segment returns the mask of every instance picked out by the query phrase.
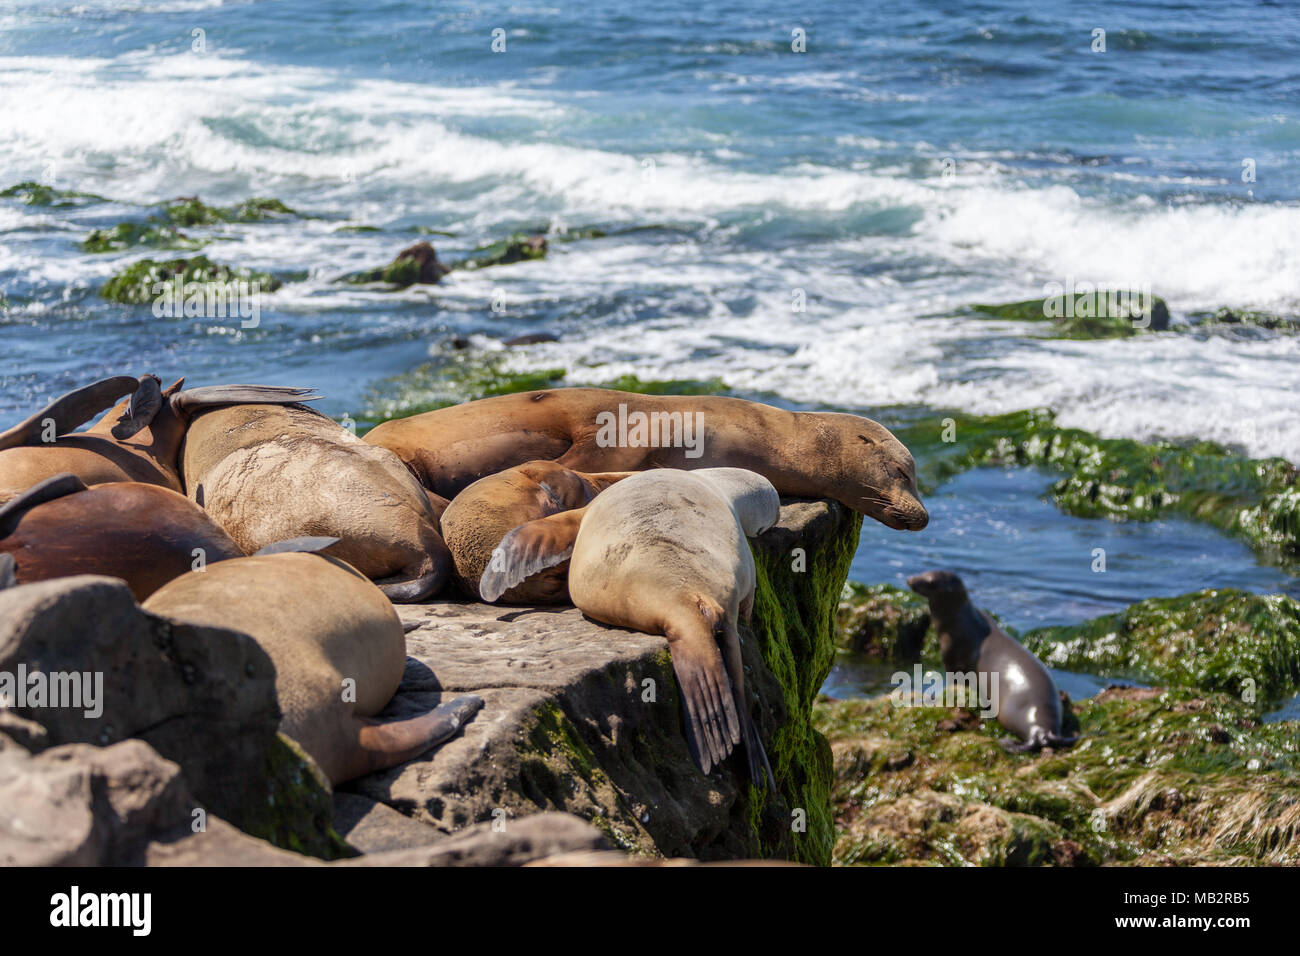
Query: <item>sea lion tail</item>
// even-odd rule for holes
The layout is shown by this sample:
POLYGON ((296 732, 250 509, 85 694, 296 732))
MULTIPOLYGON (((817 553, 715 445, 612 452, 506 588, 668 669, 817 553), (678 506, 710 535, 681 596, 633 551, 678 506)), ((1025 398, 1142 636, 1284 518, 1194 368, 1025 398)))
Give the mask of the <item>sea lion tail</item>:
POLYGON ((355 776, 388 768, 407 761, 452 738, 484 705, 484 699, 475 695, 463 695, 415 717, 383 723, 367 723, 359 730, 358 743, 362 761, 355 776))
POLYGON ((82 479, 71 473, 63 472, 41 481, 6 502, 0 509, 0 537, 9 534, 21 515, 39 505, 79 492, 87 490, 87 486, 82 479))
POLYGON ((521 524, 507 533, 496 548, 478 584, 479 596, 488 603, 496 602, 504 593, 533 575, 562 563, 571 557, 586 508, 579 508, 561 512, 521 524))

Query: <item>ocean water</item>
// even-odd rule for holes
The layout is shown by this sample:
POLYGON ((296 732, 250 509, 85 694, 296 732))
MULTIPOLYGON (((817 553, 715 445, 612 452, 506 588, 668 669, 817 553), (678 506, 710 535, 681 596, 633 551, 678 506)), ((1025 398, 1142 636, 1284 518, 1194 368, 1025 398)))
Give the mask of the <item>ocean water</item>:
MULTIPOLYGON (((713 378, 776 402, 825 404, 884 417, 897 405, 993 412, 1049 405, 1064 423, 1113 436, 1217 439, 1256 454, 1300 458, 1300 336, 1265 333, 1155 335, 1105 342, 1057 341, 961 311, 967 304, 1041 296, 1048 281, 1145 283, 1169 302, 1175 321, 1221 306, 1300 313, 1300 7, 1248 0, 1215 3, 883 2, 821 0, 767 13, 745 2, 535 4, 193 0, 0 3, 0 186, 32 178, 114 199, 74 210, 0 203, 0 423, 15 420, 39 402, 99 375, 150 371, 194 382, 254 381, 321 386, 328 414, 361 416, 369 389, 426 361, 452 335, 486 346, 522 332, 552 332, 560 341, 502 353, 509 368, 567 368, 570 382, 602 382, 630 372, 645 378, 713 378), (257 329, 229 320, 166 319, 101 300, 97 287, 140 253, 88 255, 76 246, 91 228, 145 216, 153 202, 196 193, 213 204, 270 194, 317 219, 221 227, 205 253, 220 262, 307 275, 264 299, 257 329), (607 238, 553 243, 546 260, 451 276, 443 285, 387 294, 337 284, 340 274, 385 263, 425 226, 445 260, 516 229, 589 227, 606 229, 607 238)), ((1244 550, 1207 532, 1158 526, 1096 532, 1151 560, 1145 573, 1095 580, 1061 575, 1086 533, 1044 504, 1035 515, 1034 561, 1000 538, 990 552, 1012 562, 1004 585, 937 522, 921 536, 865 539, 854 576, 891 581, 918 563, 959 558, 1012 619, 1078 618, 1119 601, 1208 584, 1281 585, 1244 550), (1186 565, 1177 555, 1203 546, 1212 557, 1186 565)), ((939 516, 977 507, 991 491, 975 477, 940 493, 939 516)))

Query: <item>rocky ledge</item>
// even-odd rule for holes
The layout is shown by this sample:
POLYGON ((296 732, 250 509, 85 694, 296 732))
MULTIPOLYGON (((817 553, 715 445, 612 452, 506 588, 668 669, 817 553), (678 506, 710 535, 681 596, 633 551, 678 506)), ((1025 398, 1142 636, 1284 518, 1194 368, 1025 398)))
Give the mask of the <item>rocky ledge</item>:
POLYGON ((478 693, 487 703, 461 735, 429 754, 331 792, 311 760, 275 730, 278 719, 270 661, 242 634, 175 624, 139 609, 122 583, 106 578, 69 578, 0 592, 0 671, 103 672, 102 715, 10 702, 0 720, 0 862, 301 865, 332 859, 336 865, 522 864, 536 861, 602 863, 638 860, 771 858, 826 864, 833 845, 831 747, 812 725, 813 701, 834 660, 834 615, 862 520, 834 503, 790 502, 779 524, 753 543, 759 580, 753 624, 742 632, 751 705, 779 784, 774 794, 752 788, 737 758, 704 777, 690 759, 681 728, 680 703, 665 639, 599 625, 572 608, 511 608, 446 600, 397 608, 410 629, 405 680, 386 713, 396 718, 429 708, 445 694, 478 693))

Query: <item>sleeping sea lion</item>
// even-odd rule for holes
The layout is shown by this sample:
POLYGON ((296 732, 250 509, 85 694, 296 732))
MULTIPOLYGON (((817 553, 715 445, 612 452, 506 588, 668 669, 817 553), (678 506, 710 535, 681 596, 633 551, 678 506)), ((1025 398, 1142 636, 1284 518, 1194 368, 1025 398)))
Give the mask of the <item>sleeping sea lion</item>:
POLYGON ((1064 747, 1072 745, 1078 738, 1062 736, 1062 711, 1059 692, 1049 672, 1033 653, 1009 636, 990 618, 972 604, 960 576, 951 572, 935 570, 909 577, 906 582, 912 590, 927 598, 939 637, 944 666, 949 673, 994 673, 998 675, 997 717, 999 724, 1021 737, 1020 744, 1009 738, 1002 740, 1003 748, 1016 753, 1039 751, 1043 746, 1064 747))
POLYGON ((582 517, 581 510, 599 493, 633 472, 582 474, 550 461, 533 461, 478 480, 455 496, 441 517, 441 529, 454 561, 458 582, 468 594, 491 601, 524 605, 568 602, 567 561, 537 571, 520 573, 520 583, 504 591, 480 595, 479 585, 497 548, 510 531, 535 519, 564 514, 543 526, 556 534, 547 547, 539 539, 537 546, 549 552, 570 550, 582 517))
POLYGON ((227 560, 172 580, 143 603, 145 609, 184 622, 228 628, 248 634, 265 650, 276 668, 276 690, 283 715, 281 729, 317 761, 332 783, 339 783, 410 759, 454 735, 463 723, 484 704, 480 697, 463 696, 417 717, 382 724, 370 719, 382 710, 399 687, 405 662, 405 631, 387 598, 365 577, 341 561, 318 554, 282 553, 227 560))
POLYGON ((17 582, 24 583, 82 574, 100 574, 124 579, 139 602, 165 583, 204 564, 245 556, 233 540, 199 507, 183 495, 159 485, 134 482, 102 483, 89 488, 76 475, 62 474, 39 483, 0 507, 0 552, 13 556, 17 582))
POLYGON ((382 423, 366 434, 365 441, 394 451, 428 489, 451 498, 475 480, 527 461, 544 459, 581 472, 640 471, 655 467, 695 469, 723 466, 746 468, 765 476, 781 495, 833 499, 896 530, 921 530, 929 519, 917 493, 913 456, 885 427, 865 417, 839 413, 794 412, 740 399, 715 396, 654 396, 594 388, 561 388, 493 397, 382 423))
POLYGON ((751 619, 756 581, 755 564, 746 538, 760 534, 779 521, 779 497, 770 482, 755 473, 732 467, 690 471, 662 469, 631 475, 602 492, 585 509, 570 560, 569 588, 574 604, 590 617, 608 624, 666 636, 685 705, 687 739, 693 757, 705 774, 727 757, 737 743, 745 742, 751 782, 775 784, 746 698, 737 619, 751 619))
POLYGON ((328 552, 371 578, 395 602, 416 602, 439 591, 453 566, 430 497, 401 461, 388 450, 364 443, 341 424, 304 407, 243 405, 203 412, 189 424, 181 454, 185 491, 248 553, 281 539, 307 535, 335 536, 341 540, 328 552))
POLYGON ((254 385, 209 386, 182 390, 183 378, 163 390, 157 376, 121 376, 105 379, 66 394, 0 435, 0 504, 43 480, 65 472, 77 475, 87 484, 138 481, 183 491, 176 458, 189 420, 202 409, 232 404, 276 404, 319 400, 313 389, 254 385), (123 399, 86 432, 70 433, 125 395, 123 399))

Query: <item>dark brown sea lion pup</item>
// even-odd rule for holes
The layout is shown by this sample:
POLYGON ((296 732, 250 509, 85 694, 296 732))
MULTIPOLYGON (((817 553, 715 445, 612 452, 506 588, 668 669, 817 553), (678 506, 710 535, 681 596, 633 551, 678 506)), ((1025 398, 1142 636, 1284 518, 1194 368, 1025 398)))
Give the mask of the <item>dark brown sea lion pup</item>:
POLYGON ((600 492, 634 472, 582 474, 550 461, 533 461, 478 480, 456 495, 441 517, 441 530, 454 560, 458 582, 468 594, 491 601, 524 605, 568 602, 567 559, 546 568, 518 570, 519 585, 481 596, 478 586, 494 556, 505 537, 517 527, 547 516, 558 515, 553 521, 531 525, 531 532, 540 537, 519 556, 526 563, 528 553, 564 551, 566 559, 582 519, 581 510, 600 492))
POLYGON ((146 609, 177 620, 233 629, 251 635, 267 653, 276 668, 276 690, 283 715, 281 729, 318 762, 332 783, 338 783, 409 760, 454 735, 483 704, 481 697, 463 696, 415 718, 381 724, 372 719, 388 703, 400 684, 405 661, 405 630, 388 600, 368 579, 341 561, 318 554, 289 553, 246 557, 222 562, 172 580, 143 603, 146 609))
POLYGON ((1019 753, 1037 751, 1044 747, 1068 747, 1078 738, 1062 736, 1062 711, 1058 689, 1046 667, 1025 647, 1010 637, 988 616, 973 605, 959 576, 951 572, 935 570, 909 577, 907 583, 912 590, 927 598, 939 638, 944 667, 950 673, 996 673, 998 677, 997 718, 1000 724, 1021 738, 1020 744, 1008 738, 1001 741, 1006 750, 1019 753))
POLYGON ((135 482, 105 483, 88 488, 76 475, 61 474, 38 484, 0 507, 0 552, 14 557, 17 582, 24 583, 80 574, 100 574, 124 579, 139 602, 169 581, 205 564, 245 556, 238 546, 201 508, 179 493, 157 485, 135 482))
POLYGON ((594 388, 564 388, 498 396, 383 423, 366 434, 365 441, 393 450, 429 489, 450 499, 475 480, 530 460, 549 460, 581 472, 639 471, 657 467, 692 469, 725 466, 745 468, 765 476, 782 495, 833 499, 896 530, 921 530, 929 519, 917 493, 913 456, 884 426, 864 417, 839 413, 794 412, 740 399, 715 396, 654 396, 594 388))
POLYGON ((746 698, 737 618, 751 619, 757 574, 747 539, 761 533, 779 521, 779 498, 771 483, 759 475, 739 468, 716 468, 690 471, 662 469, 635 474, 611 486, 586 507, 570 561, 569 588, 575 605, 597 621, 666 636, 685 706, 687 738, 693 757, 706 774, 744 740, 751 779, 755 786, 775 783, 746 698))
POLYGON ((187 430, 181 457, 186 494, 202 506, 245 552, 254 552, 278 540, 308 535, 333 536, 341 540, 328 552, 371 578, 395 603, 420 601, 439 591, 451 571, 452 558, 439 532, 438 517, 425 490, 395 454, 363 442, 342 425, 310 409, 296 406, 241 405, 207 411, 195 417, 187 430))
POLYGON ((122 376, 105 379, 66 394, 17 425, 0 434, 0 504, 53 475, 67 472, 77 475, 87 484, 138 481, 183 491, 176 458, 190 418, 202 409, 231 404, 300 402, 318 400, 312 389, 251 385, 211 386, 182 390, 183 378, 164 390, 157 376, 148 375, 137 378, 122 376), (70 433, 121 399, 119 403, 86 432, 70 433))

